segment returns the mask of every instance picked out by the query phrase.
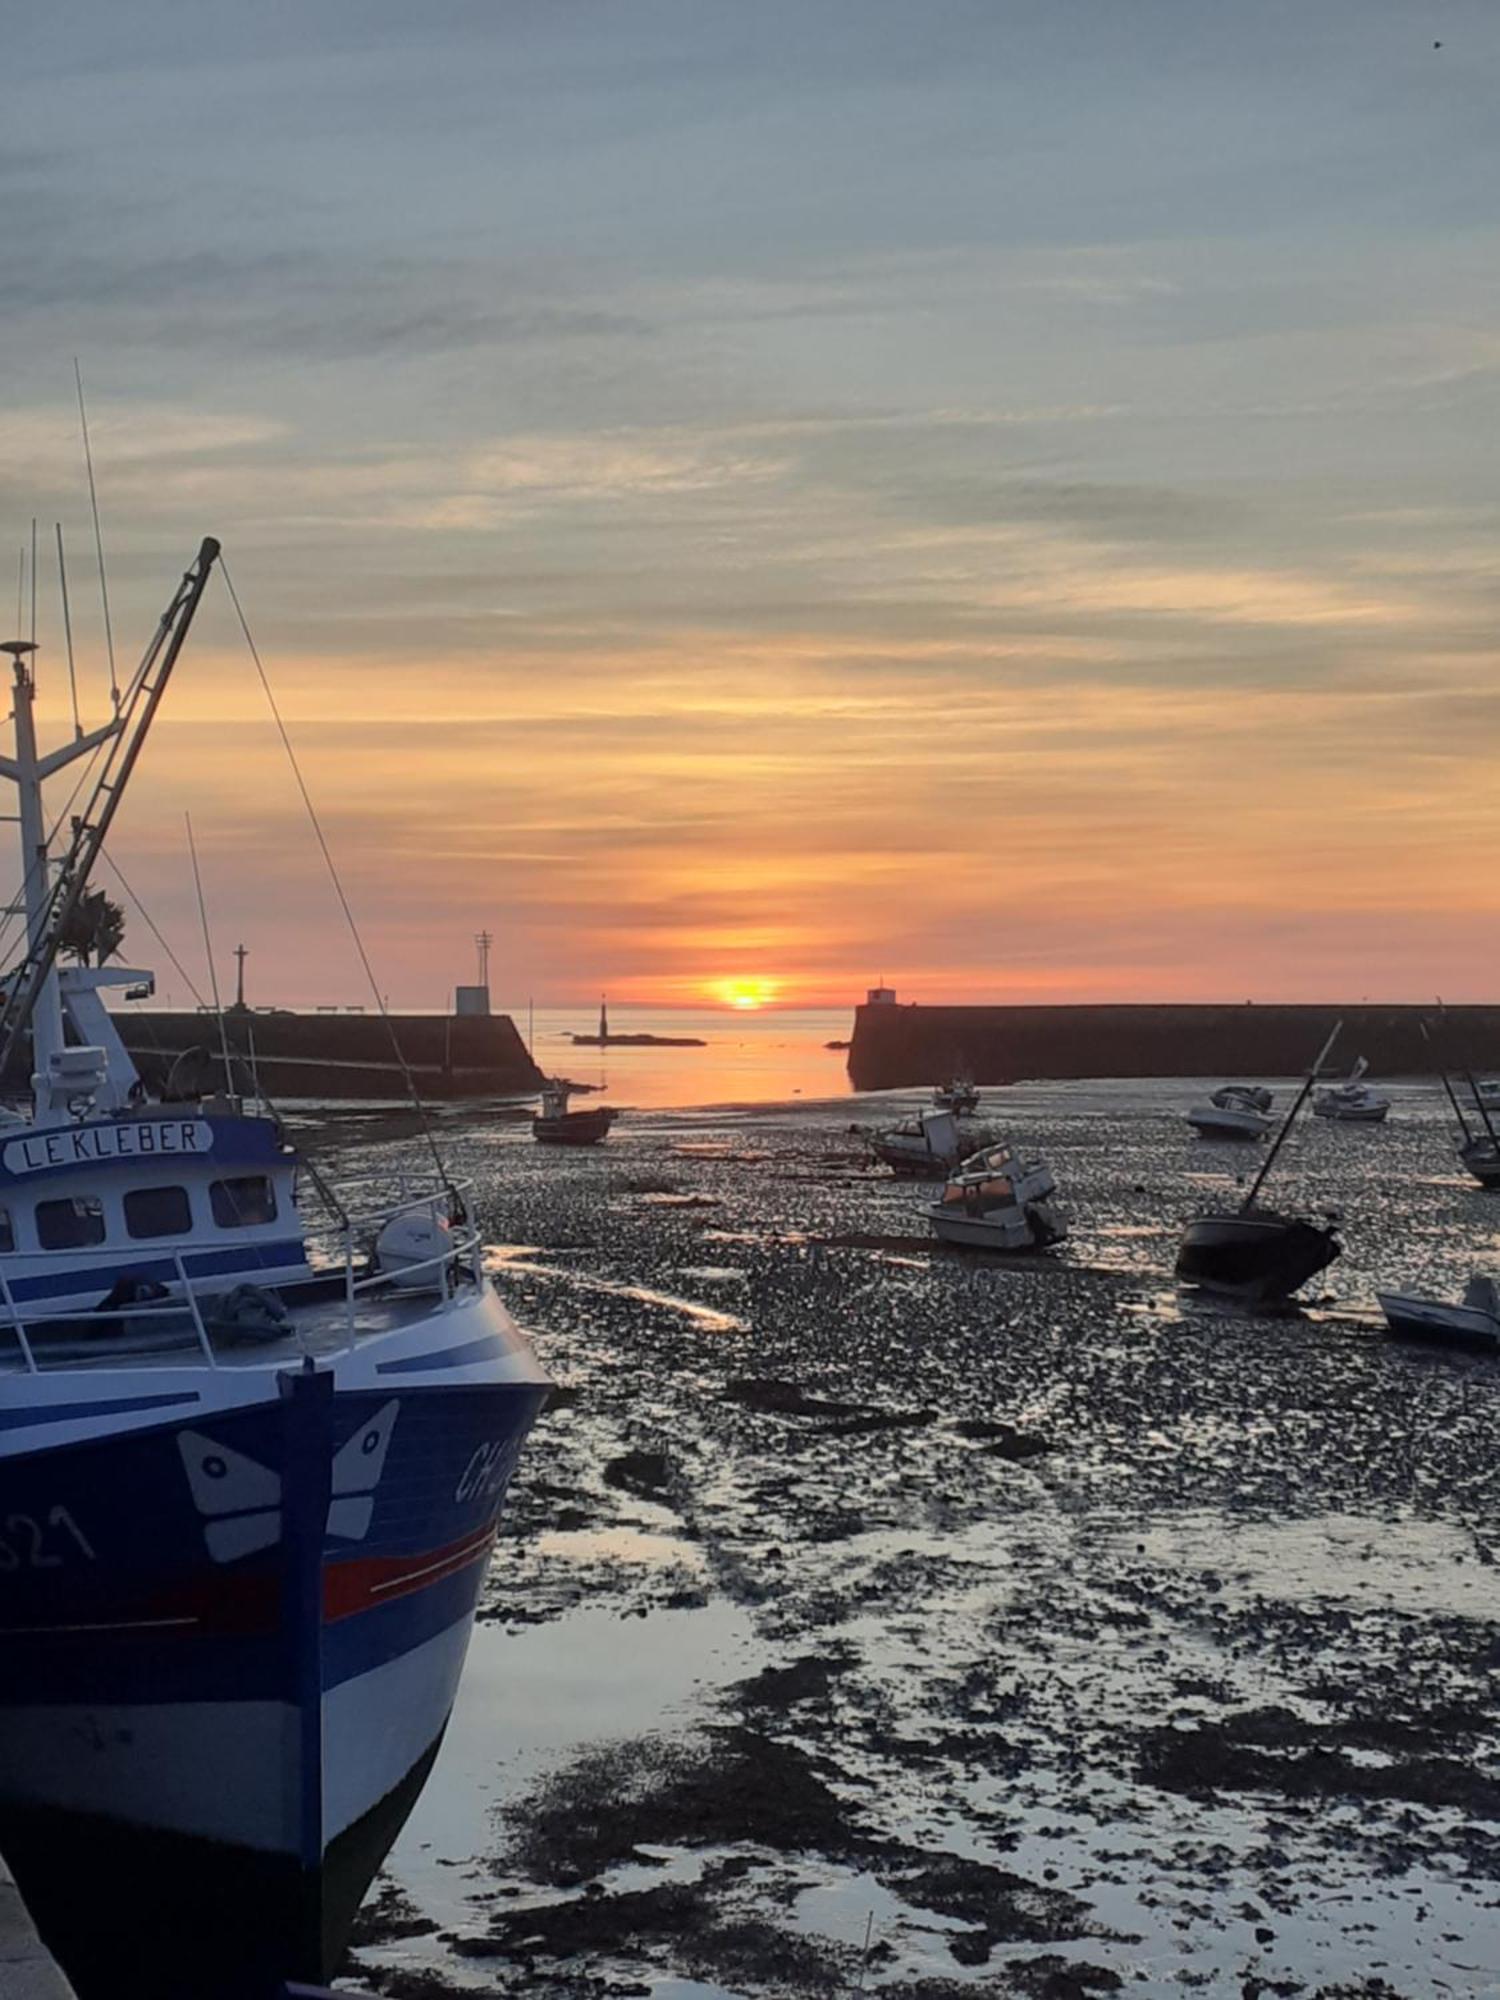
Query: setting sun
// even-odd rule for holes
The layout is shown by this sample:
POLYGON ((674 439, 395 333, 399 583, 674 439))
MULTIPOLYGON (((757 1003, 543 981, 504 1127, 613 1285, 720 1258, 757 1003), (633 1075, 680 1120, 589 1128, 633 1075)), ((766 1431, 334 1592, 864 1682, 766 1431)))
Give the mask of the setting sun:
POLYGON ((756 1010, 774 1002, 778 991, 778 982, 764 978, 728 978, 717 982, 714 989, 716 996, 723 1004, 736 1009, 748 1011, 756 1010))

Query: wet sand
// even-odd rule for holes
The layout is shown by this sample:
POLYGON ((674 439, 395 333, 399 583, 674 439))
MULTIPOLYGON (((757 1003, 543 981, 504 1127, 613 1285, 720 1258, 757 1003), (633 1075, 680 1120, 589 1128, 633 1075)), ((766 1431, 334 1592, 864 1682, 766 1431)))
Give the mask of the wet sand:
MULTIPOLYGON (((560 1387, 521 1464, 450 1740, 369 1907, 343 1983, 385 1993, 818 1994, 863 1985, 906 2000, 965 1995, 1500 1993, 1494 1939, 1500 1835, 1495 1367, 1401 1349, 1383 1337, 1376 1283, 1456 1295, 1471 1268, 1500 1265, 1500 1203, 1460 1175, 1434 1093, 1402 1086, 1388 1127, 1299 1130, 1278 1196, 1345 1211, 1348 1252, 1308 1312, 1232 1315, 1178 1297, 1168 1276, 1180 1221, 1260 1155, 1195 1140, 1178 1119, 1192 1085, 1025 1087, 989 1098, 1008 1131, 1046 1147, 1074 1227, 1071 1243, 1035 1265, 932 1248, 917 1212, 925 1192, 869 1169, 848 1124, 888 1111, 867 1102, 630 1120, 597 1153, 554 1154, 508 1121, 457 1121, 444 1140, 472 1176, 508 1298, 560 1387)), ((401 1150, 378 1144, 363 1157, 379 1179, 401 1150)))

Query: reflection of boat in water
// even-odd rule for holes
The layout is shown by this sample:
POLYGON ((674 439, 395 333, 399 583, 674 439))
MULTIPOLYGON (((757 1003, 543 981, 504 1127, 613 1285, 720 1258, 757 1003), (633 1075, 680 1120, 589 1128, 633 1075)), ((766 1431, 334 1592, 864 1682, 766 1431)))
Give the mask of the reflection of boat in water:
POLYGON ((948 1110, 960 1117, 975 1115, 981 1104, 981 1093, 971 1079, 964 1077, 955 1077, 934 1087, 932 1098, 933 1106, 940 1110, 948 1110))
POLYGON ((1332 1222, 1322 1223, 1257 1207, 1259 1193, 1301 1108, 1305 1102, 1340 1030, 1336 1026, 1300 1089, 1243 1203, 1238 1208, 1213 1210, 1190 1220, 1182 1234, 1175 1269, 1178 1280, 1249 1302, 1264 1302, 1288 1297, 1341 1254, 1342 1248, 1332 1222))
POLYGON ((0 1844, 42 1929, 83 1991, 259 2000, 283 1979, 331 1976, 365 1889, 419 1792, 448 1722, 509 1479, 546 1385, 482 1266, 482 1240, 435 1152, 438 1180, 397 1207, 358 1210, 295 1152, 278 1123, 222 1098, 168 1106, 148 1100, 101 995, 140 973, 56 964, 219 550, 205 541, 109 724, 42 760, 35 743, 31 646, 13 643, 15 754, 3 767, 20 794, 26 945, 6 982, 0 1060, 32 1036, 32 1109, 0 1126, 0 1575, 0 1844), (91 751, 102 759, 67 849, 43 866, 42 776, 91 751), (299 1173, 327 1205, 325 1245, 298 1212, 299 1173))
POLYGON ((1395 1294, 1376 1294, 1391 1334, 1396 1338, 1484 1353, 1500 1353, 1500 1295, 1492 1278, 1476 1274, 1468 1281, 1462 1302, 1456 1305, 1395 1294))
POLYGON ((1271 1091, 1261 1086, 1227 1085, 1212 1094, 1206 1103, 1193 1106, 1186 1114, 1186 1121, 1206 1137, 1251 1140, 1259 1139, 1275 1125, 1270 1111, 1274 1100, 1271 1091))
POLYGON ((956 1164, 963 1152, 955 1116, 951 1111, 928 1110, 871 1135, 868 1142, 875 1156, 899 1174, 934 1178, 956 1164))
POLYGON ((1057 1188, 1050 1169, 1042 1158, 1023 1159, 1010 1145, 1001 1142, 965 1160, 950 1175, 941 1199, 924 1210, 935 1234, 945 1242, 960 1246, 1007 1251, 1038 1250, 1066 1239, 1067 1225, 1050 1200, 1057 1188))
POLYGON ((544 1086, 541 1096, 541 1109, 532 1119, 532 1135, 539 1143, 574 1146, 596 1145, 606 1138, 618 1114, 612 1107, 598 1106, 575 1112, 568 1109, 570 1094, 568 1086, 560 1080, 552 1079, 544 1086))
POLYGON ((1316 1092, 1313 1109, 1315 1116, 1336 1122, 1369 1124, 1384 1122, 1391 1108, 1391 1100, 1371 1087, 1363 1081, 1367 1068, 1366 1059, 1360 1058, 1344 1083, 1316 1092))

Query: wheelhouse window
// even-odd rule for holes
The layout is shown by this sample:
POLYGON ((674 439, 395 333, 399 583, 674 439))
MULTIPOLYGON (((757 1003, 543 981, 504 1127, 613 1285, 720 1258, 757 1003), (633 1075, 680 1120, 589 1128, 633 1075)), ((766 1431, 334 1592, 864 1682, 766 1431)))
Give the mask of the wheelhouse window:
POLYGON ((213 1219, 220 1228, 231 1228, 263 1225, 276 1221, 277 1209, 274 1187, 269 1177, 256 1175, 217 1180, 211 1184, 210 1195, 213 1219))
POLYGON ((14 1251, 15 1247, 14 1231, 9 1209, 0 1208, 0 1254, 8 1254, 14 1251))
POLYGON ((34 1213, 39 1245, 45 1250, 60 1250, 86 1247, 103 1242, 107 1236, 102 1203, 92 1196, 39 1202, 34 1213))
POLYGON ((192 1225, 191 1205, 187 1190, 179 1185, 129 1190, 124 1196, 123 1203, 127 1232, 132 1239, 147 1239, 188 1233, 192 1225))

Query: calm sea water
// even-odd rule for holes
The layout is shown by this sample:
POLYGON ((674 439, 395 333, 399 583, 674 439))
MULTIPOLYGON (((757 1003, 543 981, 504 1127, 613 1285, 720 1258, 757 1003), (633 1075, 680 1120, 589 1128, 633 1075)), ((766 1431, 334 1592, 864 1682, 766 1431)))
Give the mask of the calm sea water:
MULTIPOLYGON (((534 1058, 544 1071, 602 1088, 615 1105, 653 1109, 841 1097, 850 1094, 846 1051, 826 1048, 827 1042, 848 1040, 852 1032, 853 1009, 669 1010, 610 1005, 610 1031, 701 1038, 701 1048, 577 1048, 568 1040, 571 1033, 597 1031, 597 1008, 537 1008, 531 1023, 534 1058)), ((529 1030, 525 1002, 505 1006, 524 1037, 529 1030)))

